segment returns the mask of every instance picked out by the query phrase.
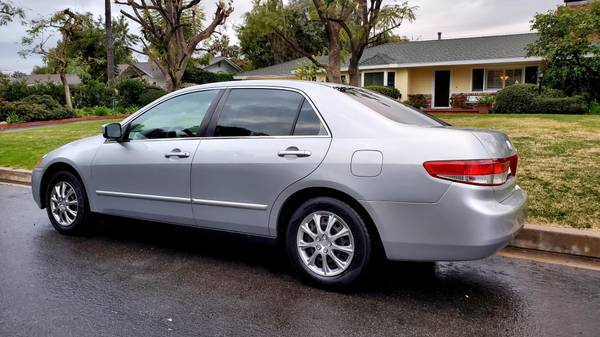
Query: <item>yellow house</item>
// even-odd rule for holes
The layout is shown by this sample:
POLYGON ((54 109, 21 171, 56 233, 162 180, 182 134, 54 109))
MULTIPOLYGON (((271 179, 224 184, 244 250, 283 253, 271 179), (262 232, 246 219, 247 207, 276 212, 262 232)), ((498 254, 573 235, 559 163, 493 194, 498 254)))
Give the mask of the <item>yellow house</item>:
MULTIPOLYGON (((423 95, 427 102, 427 108, 438 109, 450 109, 452 95, 465 94, 471 102, 484 93, 494 93, 506 86, 517 83, 538 83, 538 68, 542 59, 537 57, 527 57, 526 47, 537 39, 537 33, 520 34, 451 39, 440 39, 435 40, 392 43, 385 44, 366 49, 360 62, 361 86, 378 85, 393 86, 400 91, 402 100, 406 100, 415 95, 423 95)), ((306 59, 299 59, 238 74, 236 79, 295 79, 295 69, 299 63, 309 61, 306 59)), ((347 66, 342 65, 342 80, 346 81, 347 66)), ((324 75, 319 75, 316 80, 324 81, 324 75)), ((323 62, 328 61, 323 56, 323 62)))

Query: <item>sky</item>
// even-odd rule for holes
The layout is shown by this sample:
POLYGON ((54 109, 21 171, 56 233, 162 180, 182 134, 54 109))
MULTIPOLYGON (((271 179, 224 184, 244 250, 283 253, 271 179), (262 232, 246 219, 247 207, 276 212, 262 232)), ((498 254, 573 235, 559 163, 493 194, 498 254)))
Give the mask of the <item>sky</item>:
MULTIPOLYGON (((437 38, 437 32, 442 32, 442 38, 449 38, 522 33, 530 31, 530 21, 535 13, 550 10, 563 3, 563 0, 408 0, 409 5, 418 7, 416 11, 416 21, 404 24, 394 32, 407 37, 412 40, 429 40, 437 38)), ((21 47, 20 42, 27 28, 18 22, 14 22, 0 28, 0 71, 5 72, 21 71, 29 74, 34 66, 43 64, 40 56, 31 56, 23 58, 17 54, 21 47)), ((25 9, 28 19, 39 18, 66 8, 81 12, 90 12, 97 16, 104 16, 104 0, 12 0, 13 3, 25 9)), ((235 35, 235 27, 243 22, 243 14, 251 9, 252 0, 233 0, 234 11, 222 31, 231 37, 232 42, 237 42, 235 35)), ((212 17, 215 7, 216 0, 202 0, 207 16, 212 17)), ((112 4, 113 17, 117 15, 123 6, 112 4)), ((137 27, 132 23, 132 30, 137 32, 137 27)), ((392 4, 392 0, 386 2, 392 4)))

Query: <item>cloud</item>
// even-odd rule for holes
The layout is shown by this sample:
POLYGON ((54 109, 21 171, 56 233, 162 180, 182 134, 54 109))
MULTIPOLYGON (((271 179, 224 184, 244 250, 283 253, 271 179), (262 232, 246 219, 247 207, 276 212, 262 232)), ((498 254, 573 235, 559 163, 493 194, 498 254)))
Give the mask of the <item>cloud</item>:
MULTIPOLYGON (((416 12, 417 18, 414 23, 406 23, 395 32, 413 39, 437 39, 437 32, 441 31, 444 38, 517 33, 527 32, 530 28, 530 21, 535 13, 549 10, 563 3, 563 0, 454 0, 450 1, 432 0, 408 0, 410 5, 419 7, 416 12)), ((15 22, 0 28, 0 70, 30 72, 34 65, 41 65, 42 61, 40 56, 32 56, 27 59, 21 58, 18 54, 21 39, 25 34, 26 28, 15 22)), ((47 15, 67 7, 77 11, 93 13, 96 17, 104 15, 104 2, 97 0, 54 0, 50 1, 30 0, 19 0, 18 5, 26 9, 28 18, 34 18, 47 15)), ((235 27, 243 23, 243 14, 250 10, 252 6, 252 0, 234 0, 233 6, 235 10, 222 31, 231 37, 232 42, 237 43, 235 35, 235 27)), ((203 0, 207 18, 211 19, 214 13, 216 0, 203 0)), ((124 7, 113 4, 113 16, 119 15, 119 10, 124 7)), ((389 0, 388 4, 394 2, 398 3, 405 0, 389 0)), ((133 22, 131 28, 138 29, 133 22)))

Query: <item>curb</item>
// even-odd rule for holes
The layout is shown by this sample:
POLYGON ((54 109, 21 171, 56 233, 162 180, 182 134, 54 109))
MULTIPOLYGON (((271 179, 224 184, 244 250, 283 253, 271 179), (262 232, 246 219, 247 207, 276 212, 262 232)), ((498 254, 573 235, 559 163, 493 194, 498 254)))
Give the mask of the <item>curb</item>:
POLYGON ((514 247, 566 254, 596 258, 600 258, 600 231, 588 230, 583 230, 527 224, 525 226, 510 245, 514 247))
MULTIPOLYGON (((519 248, 564 254, 574 255, 600 259, 600 231, 586 230, 582 230, 526 224, 516 237, 510 244, 510 246, 519 248)), ((31 185, 31 171, 22 169, 16 169, 0 167, 0 181, 24 185, 31 185)))
POLYGON ((12 183, 17 184, 27 185, 31 185, 31 181, 32 171, 23 169, 15 169, 3 167, 0 167, 0 181, 12 183))

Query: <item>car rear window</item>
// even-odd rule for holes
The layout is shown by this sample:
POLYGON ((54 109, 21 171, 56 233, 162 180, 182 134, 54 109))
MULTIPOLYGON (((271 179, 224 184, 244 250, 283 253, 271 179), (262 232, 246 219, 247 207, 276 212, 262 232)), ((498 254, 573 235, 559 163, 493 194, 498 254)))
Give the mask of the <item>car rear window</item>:
POLYGON ((353 87, 344 87, 340 86, 335 88, 339 91, 346 94, 355 100, 387 118, 399 123, 422 126, 447 126, 449 124, 439 119, 427 114, 414 109, 394 100, 367 90, 353 87))

